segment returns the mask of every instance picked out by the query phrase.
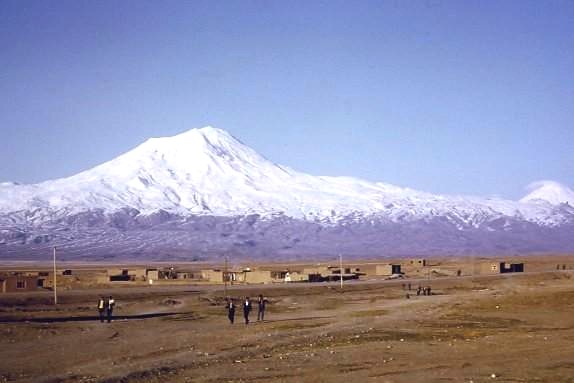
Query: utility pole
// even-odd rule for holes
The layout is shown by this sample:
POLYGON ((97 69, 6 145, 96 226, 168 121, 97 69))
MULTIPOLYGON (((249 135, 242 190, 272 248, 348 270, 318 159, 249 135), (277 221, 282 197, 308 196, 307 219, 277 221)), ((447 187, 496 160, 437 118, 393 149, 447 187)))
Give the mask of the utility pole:
POLYGON ((224 283, 224 297, 227 297, 227 288, 228 270, 227 272, 228 266, 228 259, 227 255, 225 255, 224 262, 224 271, 223 275, 224 283))
POLYGON ((57 305, 57 279, 56 260, 56 248, 54 245, 53 250, 53 281, 54 301, 54 305, 57 305))
POLYGON ((339 254, 340 268, 340 285, 341 291, 343 288, 343 269, 342 254, 339 254))

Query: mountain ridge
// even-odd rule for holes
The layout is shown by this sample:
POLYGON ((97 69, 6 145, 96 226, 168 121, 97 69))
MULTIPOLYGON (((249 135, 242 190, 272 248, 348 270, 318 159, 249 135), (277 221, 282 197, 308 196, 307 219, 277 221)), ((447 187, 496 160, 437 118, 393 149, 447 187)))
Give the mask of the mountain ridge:
MULTIPOLYGON (((233 222, 241 217, 252 217, 263 226, 275 221, 279 225, 303 226, 321 238, 320 227, 360 229, 356 236, 357 243, 362 243, 367 231, 373 243, 378 243, 370 227, 401 228, 413 227, 431 232, 439 226, 448 238, 456 238, 456 233, 518 232, 526 227, 532 232, 546 228, 564 228, 574 223, 574 191, 552 180, 531 184, 531 192, 518 202, 496 198, 438 195, 378 182, 371 182, 351 177, 312 176, 275 163, 260 155, 224 130, 211 127, 189 130, 172 137, 151 138, 129 151, 109 161, 72 176, 30 185, 0 183, 0 243, 30 245, 30 241, 40 245, 55 242, 54 231, 63 233, 73 227, 76 235, 65 240, 72 248, 75 239, 97 226, 99 236, 111 227, 123 231, 126 237, 140 230, 154 230, 159 226, 149 225, 151 221, 160 226, 168 222, 172 230, 179 230, 191 221, 209 222, 209 217, 216 217, 217 222, 233 222), (298 220, 310 223, 299 225, 298 220)), ((231 244, 231 248, 245 241, 254 241, 252 228, 248 228, 244 238, 231 244)), ((270 249, 274 249, 273 241, 282 241, 274 237, 262 240, 270 249)), ((293 246, 303 248, 302 240, 293 246)), ((206 252, 210 244, 202 244, 206 252)))

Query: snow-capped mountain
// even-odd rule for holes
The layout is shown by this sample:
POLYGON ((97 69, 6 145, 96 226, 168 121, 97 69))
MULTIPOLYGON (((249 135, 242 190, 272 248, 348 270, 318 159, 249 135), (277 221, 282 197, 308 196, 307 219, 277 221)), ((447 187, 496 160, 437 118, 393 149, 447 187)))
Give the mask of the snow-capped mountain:
MULTIPOLYGON (((180 240, 179 245, 170 244, 181 251, 198 251, 202 254, 221 251, 217 244, 239 236, 240 240, 227 247, 233 250, 246 244, 264 244, 265 252, 272 253, 277 239, 268 235, 271 229, 290 233, 295 226, 322 233, 340 230, 361 231, 348 237, 359 255, 367 242, 375 246, 378 227, 387 235, 395 230, 416 227, 430 234, 440 224, 441 229, 456 237, 496 232, 515 233, 518 227, 553 232, 562 232, 574 223, 574 192, 565 186, 549 181, 533 184, 528 195, 519 201, 487 198, 436 195, 382 183, 374 183, 348 177, 324 177, 307 175, 269 161, 224 131, 216 128, 206 127, 185 132, 176 136, 150 139, 134 149, 110 161, 71 177, 30 185, 0 183, 0 245, 0 257, 3 251, 12 254, 18 249, 41 248, 57 242, 71 250, 83 243, 91 250, 93 241, 85 237, 88 231, 95 231, 102 242, 121 236, 121 243, 156 244, 158 251, 175 232, 180 240), (225 222, 227 236, 213 238, 199 246, 188 229, 189 224, 210 221, 225 222), (251 232, 237 231, 248 219, 251 232), (257 224, 264 232, 252 229, 257 224), (164 236, 156 235, 160 227, 164 236), (169 234, 163 231, 169 223, 169 234)), ((295 232, 287 235, 298 238, 288 249, 298 248, 302 253, 308 253, 305 242, 295 232)), ((206 238, 221 232, 221 228, 200 229, 206 238)), ((335 250, 326 245, 315 249, 314 253, 329 253, 335 250)), ((324 235, 320 234, 308 239, 312 243, 318 244, 324 235)), ((106 244, 107 253, 118 251, 106 244)), ((256 246, 248 245, 254 253, 256 246)), ((373 252, 365 250, 365 256, 373 252)))
POLYGON ((530 193, 521 199, 520 202, 527 203, 529 202, 544 201, 554 205, 563 204, 567 204, 574 205, 574 191, 564 185, 554 181, 537 181, 528 186, 530 193))

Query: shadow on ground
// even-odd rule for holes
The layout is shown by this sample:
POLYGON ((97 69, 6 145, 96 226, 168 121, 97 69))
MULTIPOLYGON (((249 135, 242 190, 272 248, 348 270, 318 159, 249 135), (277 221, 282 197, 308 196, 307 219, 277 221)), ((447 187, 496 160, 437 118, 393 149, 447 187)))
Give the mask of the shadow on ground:
MULTIPOLYGON (((98 321, 100 320, 99 316, 65 316, 63 317, 50 317, 20 318, 12 318, 0 317, 0 323, 20 323, 24 322, 39 323, 50 323, 73 322, 81 322, 98 321)), ((113 321, 141 320, 146 319, 160 317, 166 317, 178 315, 182 313, 167 312, 169 313, 153 313, 133 315, 117 315, 113 316, 113 321)))

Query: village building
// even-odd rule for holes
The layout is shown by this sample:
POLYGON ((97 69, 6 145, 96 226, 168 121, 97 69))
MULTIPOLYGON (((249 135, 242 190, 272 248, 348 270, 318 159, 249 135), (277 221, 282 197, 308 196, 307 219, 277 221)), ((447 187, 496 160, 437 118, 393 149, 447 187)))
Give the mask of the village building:
POLYGON ((401 268, 401 264, 381 264, 375 266, 375 275, 380 276, 389 276, 397 274, 402 274, 401 268))
MULTIPOLYGON (((63 270, 57 271, 56 280, 58 288, 66 289, 92 287, 109 284, 108 272, 104 269, 65 269, 63 270)), ((54 273, 51 271, 38 272, 39 286, 45 288, 52 289, 54 285, 54 273)))
POLYGON ((236 271, 224 271, 220 269, 205 269, 201 271, 201 279, 213 283, 235 282, 237 279, 236 271))
POLYGON ((427 262, 426 259, 422 258, 417 258, 419 259, 413 259, 409 260, 408 264, 411 266, 416 267, 423 267, 427 266, 427 262))
POLYGON ((486 274, 494 274, 509 273, 524 272, 524 263, 518 263, 496 262, 489 262, 481 264, 481 273, 486 274))
POLYGON ((295 271, 286 271, 285 274, 284 278, 284 282, 300 282, 309 281, 309 277, 308 274, 305 274, 301 272, 295 271))
POLYGON ((13 272, 0 275, 0 292, 3 293, 24 292, 29 291, 34 291, 38 289, 38 277, 33 275, 27 275, 24 273, 13 272))
POLYGON ((255 270, 247 269, 243 271, 243 279, 242 277, 244 283, 250 283, 254 284, 258 283, 262 283, 283 282, 284 280, 284 273, 266 270, 255 270), (280 278, 282 274, 283 278, 280 278))
POLYGON ((226 282, 231 283, 262 284, 274 283, 295 282, 304 281, 308 279, 306 274, 295 271, 283 270, 276 270, 254 269, 248 267, 240 270, 230 270, 224 271, 220 269, 207 269, 201 270, 201 279, 208 281, 211 283, 222 283, 226 282))
POLYGON ((154 268, 155 269, 146 269, 146 279, 149 281, 157 281, 159 278, 159 270, 154 268))
POLYGON ((147 275, 147 269, 143 267, 135 268, 112 268, 107 270, 110 282, 133 282, 140 281, 144 282, 148 280, 147 275))
POLYGON ((358 279, 360 274, 357 270, 361 270, 356 267, 345 267, 341 270, 339 266, 330 266, 326 265, 324 266, 318 265, 320 266, 304 268, 301 274, 308 275, 308 282, 314 282, 335 281, 341 279, 341 272, 342 270, 342 279, 345 280, 358 279))
POLYGON ((345 273, 354 273, 360 276, 372 277, 375 276, 390 276, 394 274, 402 274, 402 267, 400 264, 382 263, 365 263, 361 264, 355 264, 345 268, 345 273))

